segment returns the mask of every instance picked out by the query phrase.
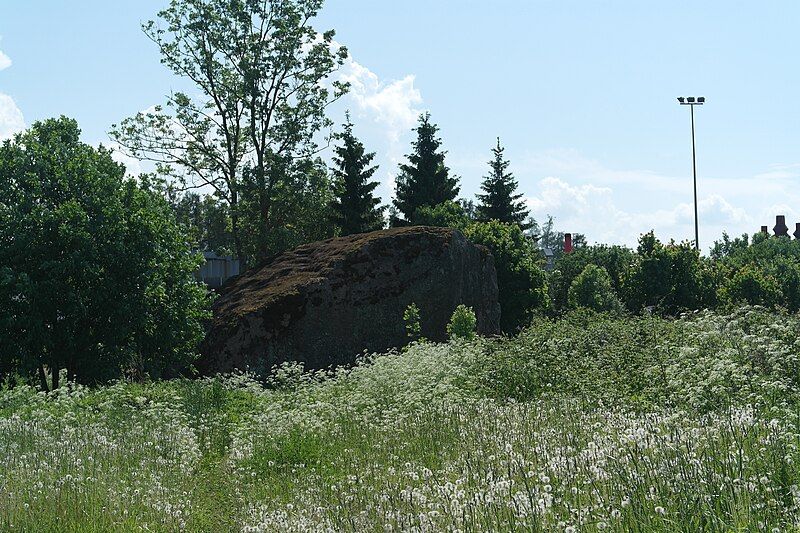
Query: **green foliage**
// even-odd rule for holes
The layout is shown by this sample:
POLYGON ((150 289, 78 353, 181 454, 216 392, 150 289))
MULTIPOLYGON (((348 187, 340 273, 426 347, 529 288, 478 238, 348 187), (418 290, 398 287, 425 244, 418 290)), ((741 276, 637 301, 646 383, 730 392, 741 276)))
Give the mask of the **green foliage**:
POLYGON ((435 206, 444 202, 455 200, 459 192, 458 177, 450 177, 450 170, 445 164, 445 152, 440 150, 442 140, 437 136, 438 126, 430 122, 430 113, 425 113, 419 117, 419 125, 415 130, 418 138, 412 144, 412 152, 407 155, 408 163, 400 164, 400 173, 396 179, 396 197, 393 202, 395 209, 404 218, 394 220, 393 225, 417 224, 415 217, 417 210, 424 206, 435 206))
POLYGON ((770 266, 767 270, 767 275, 777 280, 780 290, 780 305, 784 307, 789 311, 795 313, 800 311, 800 261, 792 257, 778 257, 773 260, 770 266))
POLYGON ((418 225, 455 228, 464 230, 471 222, 460 203, 449 200, 433 206, 423 206, 417 209, 414 219, 418 225))
POLYGON ((509 225, 496 221, 485 223, 473 223, 463 230, 470 241, 487 247, 493 255, 497 274, 501 312, 501 330, 510 333, 528 324, 533 316, 547 308, 547 291, 545 273, 539 265, 540 259, 539 252, 516 224, 509 225))
POLYGON ((419 340, 421 337, 421 319, 419 307, 414 303, 410 303, 404 311, 403 318, 407 335, 411 341, 419 340))
POLYGON ((412 530, 423 521, 432 531, 557 531, 581 528, 574 509, 586 508, 590 531, 746 531, 761 523, 765 531, 792 530, 800 515, 794 500, 800 480, 797 415, 800 392, 800 345, 797 338, 798 318, 746 307, 729 315, 702 313, 673 321, 652 317, 613 317, 580 310, 558 320, 538 319, 517 338, 417 344, 402 352, 371 356, 352 368, 310 374, 295 365, 281 366, 266 385, 244 375, 138 384, 122 383, 91 389, 73 385, 45 395, 26 385, 0 391, 0 487, 0 529, 30 531, 148 530, 155 531, 334 531, 412 530))
POLYGON ((569 289, 568 300, 571 308, 583 307, 600 312, 621 312, 622 305, 613 290, 610 277, 606 269, 589 263, 584 269, 572 282, 569 289))
POLYGON ((380 182, 370 180, 378 166, 369 166, 375 155, 374 153, 366 153, 363 144, 353 135, 353 125, 349 117, 344 125, 344 131, 335 136, 343 144, 335 147, 334 168, 334 187, 335 197, 332 203, 332 222, 339 230, 341 235, 366 232, 380 229, 384 226, 383 213, 385 207, 379 207, 380 199, 373 196, 373 192, 380 182))
POLYGON ((719 307, 730 309, 744 303, 784 308, 792 312, 800 312, 800 242, 783 237, 777 238, 759 233, 750 238, 746 235, 733 240, 726 235, 712 247, 710 258, 701 258, 689 243, 675 243, 663 244, 650 232, 641 236, 636 253, 622 247, 593 246, 576 249, 573 253, 558 258, 548 280, 553 309, 561 313, 567 308, 569 287, 588 264, 597 265, 607 269, 613 290, 631 312, 637 313, 646 307, 661 313, 672 315, 685 311, 719 307))
POLYGON ((641 235, 635 260, 623 282, 623 294, 628 307, 633 312, 639 312, 645 307, 653 307, 662 312, 674 315, 686 310, 700 309, 715 304, 714 283, 714 275, 708 263, 701 259, 697 251, 687 242, 677 244, 672 242, 665 246, 651 232, 641 235))
POLYGON ((526 208, 521 193, 517 193, 518 183, 514 178, 512 173, 507 172, 510 163, 503 156, 504 149, 500 144, 500 140, 498 137, 496 147, 492 149, 494 159, 489 162, 491 173, 484 178, 481 187, 485 194, 477 195, 480 203, 477 207, 477 214, 480 221, 496 220, 500 222, 519 225, 524 230, 529 228, 527 221, 529 212, 526 208))
POLYGON ((577 309, 556 319, 538 318, 515 338, 505 339, 489 346, 487 356, 475 372, 486 393, 499 398, 511 397, 521 401, 535 398, 542 394, 567 394, 594 400, 612 401, 624 398, 635 403, 642 401, 653 402, 665 398, 661 367, 680 338, 680 324, 663 319, 640 316, 623 318, 617 315, 599 314, 589 309, 577 309))
POLYGON ((731 405, 772 405, 776 398, 793 403, 800 399, 800 346, 796 334, 800 318, 780 315, 758 308, 743 307, 727 315, 703 311, 678 320, 655 317, 600 314, 582 308, 554 320, 538 318, 516 338, 501 340, 489 346, 486 358, 480 360, 473 372, 485 391, 500 398, 511 397, 521 401, 545 394, 564 394, 604 402, 649 405, 663 404, 682 409, 704 412, 726 409, 731 405))
POLYGON ((236 255, 243 260, 247 259, 245 236, 250 235, 257 240, 251 251, 260 260, 299 234, 295 228, 280 222, 293 207, 298 175, 290 162, 310 158, 316 151, 315 137, 319 130, 332 125, 324 113, 327 106, 348 91, 347 83, 327 79, 346 60, 347 50, 334 42, 334 31, 318 31, 310 25, 322 5, 322 0, 291 0, 280 2, 170 0, 169 6, 158 13, 159 22, 149 21, 143 24, 144 32, 157 47, 163 64, 192 87, 189 92, 173 92, 164 105, 135 115, 112 127, 110 135, 125 151, 138 158, 157 162, 159 171, 176 179, 179 183, 211 189, 230 209, 231 227, 236 255), (246 226, 240 223, 242 217, 249 217, 246 226))
POLYGON ((242 190, 246 193, 240 201, 240 227, 244 230, 242 236, 242 248, 248 261, 257 261, 306 243, 334 237, 334 228, 330 223, 333 193, 326 165, 321 158, 311 159, 276 158, 274 165, 270 167, 270 172, 275 174, 275 182, 270 194, 272 201, 269 210, 269 224, 263 224, 262 200, 267 201, 259 192, 256 172, 244 172, 242 190))
POLYGON ((735 273, 731 278, 727 279, 719 290, 719 297, 721 301, 733 304, 742 304, 760 305, 772 307, 781 299, 780 287, 776 279, 765 273, 754 265, 746 265, 735 273))
POLYGON ((591 264, 601 266, 607 270, 613 290, 631 312, 637 313, 646 307, 672 316, 684 311, 721 307, 729 309, 745 303, 784 308, 792 312, 800 311, 800 241, 757 234, 750 239, 747 235, 732 240, 726 235, 713 246, 710 258, 701 258, 689 243, 675 243, 663 244, 650 232, 641 236, 636 253, 622 247, 594 246, 581 248, 556 260, 555 268, 547 278, 554 311, 561 312, 567 308, 567 298, 569 287, 586 266, 591 264))
MULTIPOLYGON (((720 262, 735 268, 747 264, 766 265, 779 258, 788 258, 800 260, 800 241, 794 240, 787 237, 773 237, 758 233, 753 235, 748 246, 745 236, 738 240, 738 245, 730 245, 728 254, 721 254, 720 262)), ((715 243, 715 247, 724 246, 724 239, 722 243, 715 243)))
POLYGON ((622 291, 623 281, 634 263, 635 255, 633 251, 626 247, 620 246, 595 245, 577 248, 572 253, 561 255, 555 262, 553 271, 549 274, 548 279, 549 288, 553 309, 558 312, 566 310, 568 305, 568 292, 573 282, 584 270, 589 265, 595 265, 605 269, 610 278, 611 286, 618 298, 622 291))
POLYGON ((715 241, 710 252, 710 257, 715 260, 719 260, 732 255, 738 255, 748 248, 750 239, 748 235, 744 234, 740 237, 732 239, 730 237, 726 232, 723 232, 722 239, 721 241, 715 241))
POLYGON ((234 242, 231 230, 229 209, 227 204, 212 195, 202 195, 190 192, 173 201, 172 204, 176 219, 187 228, 192 245, 194 249, 212 251, 222 256, 234 254, 234 242))
POLYGON ((0 147, 0 295, 0 337, 4 354, 13 354, 3 371, 17 370, 27 376, 37 375, 45 388, 45 369, 52 375, 52 388, 58 388, 60 369, 66 369, 68 377, 84 382, 106 381, 130 373, 133 377, 173 375, 191 364, 203 334, 202 321, 208 317, 206 289, 192 277, 202 259, 190 251, 185 233, 176 222, 168 203, 147 185, 124 179, 124 167, 114 162, 109 151, 80 142, 77 122, 63 117, 40 122, 0 147))
POLYGON ((800 311, 800 241, 792 240, 786 237, 770 237, 758 232, 748 241, 747 235, 733 241, 726 241, 724 235, 722 242, 715 243, 717 272, 719 280, 717 294, 721 305, 732 307, 743 301, 773 307, 780 306, 792 312, 800 311))
POLYGON ((477 321, 476 316, 472 308, 461 304, 455 309, 447 326, 447 332, 450 338, 456 338, 468 340, 474 339, 476 332, 477 321))

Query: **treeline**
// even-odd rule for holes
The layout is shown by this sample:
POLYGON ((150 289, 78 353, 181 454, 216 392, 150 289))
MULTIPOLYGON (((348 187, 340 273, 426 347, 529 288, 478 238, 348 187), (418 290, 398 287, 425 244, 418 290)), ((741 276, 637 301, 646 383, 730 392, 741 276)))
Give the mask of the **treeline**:
POLYGON ((191 93, 173 92, 163 104, 112 125, 110 136, 125 154, 155 164, 159 179, 152 178, 173 206, 179 221, 189 227, 193 246, 235 256, 245 265, 254 265, 280 252, 311 240, 424 222, 424 210, 456 201, 473 220, 495 220, 525 229, 533 228, 498 139, 490 171, 476 200, 459 200, 459 179, 447 166, 438 127, 427 112, 420 116, 411 149, 395 174, 395 194, 390 206, 382 206, 376 192, 374 154, 358 138, 349 114, 344 124, 335 129, 327 108, 348 92, 350 84, 335 80, 335 74, 348 57, 347 49, 334 41, 334 32, 314 30, 311 23, 323 3, 319 0, 292 0, 284 2, 205 2, 174 0, 158 14, 158 20, 143 24, 143 31, 160 50, 163 64, 192 87, 191 93), (334 143, 331 169, 320 156, 328 142, 334 143))
MULTIPOLYGON (((257 252, 260 235, 250 227, 250 212, 240 207, 238 220, 239 236, 235 236, 231 205, 217 195, 178 191, 174 184, 163 182, 163 193, 173 207, 179 221, 187 226, 195 246, 225 255, 233 255, 250 264, 300 244, 325 238, 409 225, 458 225, 464 220, 487 222, 492 220, 517 226, 530 237, 553 249, 561 249, 563 234, 555 230, 552 216, 541 227, 527 209, 498 138, 476 201, 459 198, 460 178, 452 174, 446 163, 438 126, 432 122, 430 113, 423 113, 414 131, 416 136, 404 163, 400 164, 395 180, 395 195, 390 205, 382 205, 375 191, 380 184, 373 176, 379 167, 372 164, 376 154, 367 151, 362 141, 356 137, 350 116, 334 136, 332 164, 329 168, 319 159, 306 162, 288 195, 274 203, 272 207, 277 224, 261 248, 267 255, 262 257, 257 252), (243 257, 236 253, 236 240, 242 243, 243 257)), ((576 245, 585 244, 585 236, 576 234, 576 245)), ((247 203, 240 197, 239 204, 247 203)))
MULTIPOLYGON (((347 50, 334 41, 334 31, 318 32, 309 25, 322 3, 317 0, 295 0, 279 4, 232 2, 214 4, 176 0, 159 15, 160 23, 146 23, 143 30, 162 52, 162 62, 176 74, 194 84, 198 98, 175 92, 162 107, 130 117, 111 128, 111 138, 131 155, 157 164, 163 193, 173 207, 177 220, 188 228, 193 247, 236 257, 247 268, 302 243, 390 227, 425 224, 458 227, 473 241, 488 246, 496 258, 504 331, 513 332, 549 304, 539 245, 561 252, 563 238, 550 217, 540 226, 529 214, 498 138, 478 195, 473 199, 460 198, 460 179, 448 166, 439 128, 428 112, 420 116, 409 151, 395 172, 393 200, 383 206, 377 192, 375 154, 359 138, 349 113, 343 125, 334 127, 326 108, 349 91, 348 83, 330 80, 347 57, 347 50), (321 158, 320 140, 333 127, 330 167, 321 158), (252 33, 254 19, 281 31, 252 33)), ((583 235, 575 235, 576 246, 586 244, 583 235)))
POLYGON ((732 239, 727 235, 715 243, 708 258, 701 256, 689 242, 663 244, 650 232, 641 236, 636 251, 620 246, 599 245, 582 247, 556 261, 555 268, 548 278, 551 312, 558 313, 573 307, 587 307, 602 311, 652 312, 668 316, 675 316, 683 312, 707 308, 727 309, 743 304, 780 308, 792 313, 800 312, 800 241, 784 237, 772 237, 762 233, 732 239))

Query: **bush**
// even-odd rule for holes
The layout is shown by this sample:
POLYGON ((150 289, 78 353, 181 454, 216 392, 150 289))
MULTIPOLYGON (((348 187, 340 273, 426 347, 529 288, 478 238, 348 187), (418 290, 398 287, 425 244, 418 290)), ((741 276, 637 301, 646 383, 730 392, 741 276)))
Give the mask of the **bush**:
POLYGON ((796 259, 792 257, 780 257, 775 259, 770 266, 769 271, 773 278, 777 280, 781 293, 781 297, 780 304, 793 313, 800 311, 800 262, 796 259))
POLYGON ((574 279, 569 289, 569 304, 571 308, 583 307, 600 312, 618 312, 622 311, 622 306, 611 285, 611 279, 605 268, 590 264, 574 279))
POLYGON ((447 326, 447 332, 450 338, 457 338, 471 340, 475 337, 476 326, 477 324, 476 316, 472 308, 464 305, 460 304, 454 311, 447 326))
POLYGON ((422 225, 462 229, 470 224, 470 220, 464 211, 463 207, 454 201, 448 201, 434 206, 423 206, 417 209, 414 218, 415 224, 422 225))
POLYGON ((605 269, 610 278, 611 286, 617 295, 621 294, 623 281, 635 261, 635 253, 627 247, 619 246, 594 245, 575 249, 572 253, 563 255, 557 259, 553 270, 548 277, 548 283, 553 309, 558 312, 566 310, 569 304, 568 299, 569 289, 576 277, 580 275, 588 265, 595 265, 605 269))
POLYGON ((641 236, 634 263, 623 280, 623 295, 628 308, 633 312, 640 312, 644 307, 653 306, 663 313, 674 315, 686 310, 694 310, 716 305, 713 270, 708 262, 702 259, 692 245, 688 242, 663 244, 657 239, 652 231, 641 236))
POLYGON ((474 223, 464 229, 464 233, 470 241, 487 247, 494 257, 497 274, 501 312, 501 330, 510 333, 529 324, 532 317, 546 309, 548 303, 545 273, 540 266, 540 254, 531 241, 526 238, 519 226, 492 221, 484 223, 474 223))
POLYGON ((203 259, 189 249, 185 232, 175 221, 168 203, 145 185, 124 178, 124 167, 113 161, 110 151, 80 143, 77 122, 64 117, 37 123, 0 147, 0 314, 0 333, 2 354, 16 354, 0 371, 16 371, 30 377, 37 374, 43 387, 47 387, 45 372, 51 373, 53 389, 58 387, 60 370, 65 368, 68 377, 88 384, 118 378, 126 374, 138 377, 173 375, 193 362, 208 312, 207 291, 192 276, 203 259))
POLYGON ((412 340, 418 340, 421 336, 421 332, 420 311, 418 307, 415 303, 411 303, 404 311, 403 318, 407 335, 412 340))
POLYGON ((771 237, 757 232, 750 241, 746 235, 733 241, 723 235, 723 242, 715 243, 715 248, 720 278, 717 294, 723 304, 729 307, 739 302, 745 302, 768 306, 782 306, 792 312, 800 311, 800 241, 790 239, 786 237, 771 237))
POLYGON ((719 300, 732 306, 742 303, 771 307, 776 305, 781 299, 781 291, 778 282, 771 276, 755 265, 747 265, 734 274, 719 290, 719 300))

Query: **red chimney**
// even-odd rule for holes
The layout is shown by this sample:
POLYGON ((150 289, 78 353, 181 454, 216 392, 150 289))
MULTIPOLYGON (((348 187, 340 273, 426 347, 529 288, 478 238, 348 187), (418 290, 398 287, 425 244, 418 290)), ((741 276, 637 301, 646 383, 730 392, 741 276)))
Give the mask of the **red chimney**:
POLYGON ((564 236, 564 253, 568 254, 572 252, 573 248, 572 238, 572 234, 570 233, 565 233, 564 236))

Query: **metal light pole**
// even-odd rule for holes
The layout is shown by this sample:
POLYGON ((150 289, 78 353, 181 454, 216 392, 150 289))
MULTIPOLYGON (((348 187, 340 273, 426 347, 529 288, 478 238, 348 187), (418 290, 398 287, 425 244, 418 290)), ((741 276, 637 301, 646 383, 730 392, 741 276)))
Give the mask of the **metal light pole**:
POLYGON ((703 105, 705 102, 705 97, 678 97, 679 105, 688 105, 690 108, 692 140, 692 154, 693 174, 694 196, 695 239, 695 247, 699 252, 698 208, 697 193, 696 153, 695 142, 694 112, 693 111, 695 105, 703 105))

